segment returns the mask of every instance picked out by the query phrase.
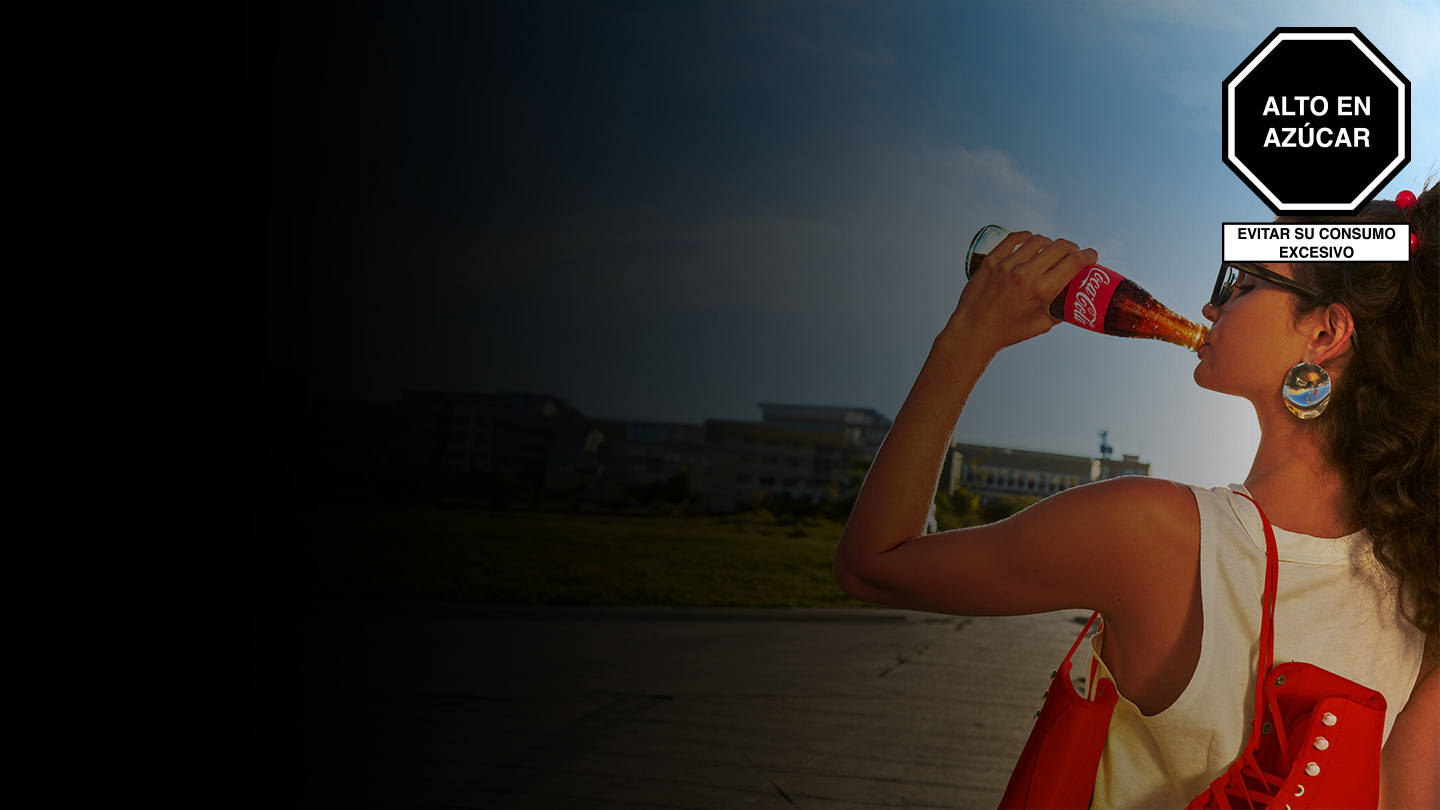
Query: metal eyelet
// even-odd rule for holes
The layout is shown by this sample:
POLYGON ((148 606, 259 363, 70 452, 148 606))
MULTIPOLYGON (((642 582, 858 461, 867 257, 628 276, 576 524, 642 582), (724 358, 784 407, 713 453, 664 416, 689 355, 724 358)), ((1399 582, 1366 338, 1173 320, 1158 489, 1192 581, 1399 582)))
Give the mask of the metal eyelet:
POLYGON ((1339 721, 1333 713, 1327 712, 1322 717, 1322 723, 1327 726, 1334 726, 1339 721))
POLYGON ((1305 788, 1303 784, 1298 784, 1294 795, 1297 797, 1304 796, 1305 788))
POLYGON ((1317 776, 1320 772, 1320 768, 1317 763, 1312 761, 1307 764, 1305 770, 1306 774, 1310 776, 1317 776))
POLYGON ((1058 674, 1058 670, 1052 671, 1050 678, 1051 676, 1052 680, 1058 674))
POLYGON ((1273 725, 1270 721, 1266 721, 1262 726, 1262 733, 1265 734, 1271 733, 1273 729, 1273 725))
POLYGON ((1281 675, 1276 678, 1275 683, 1276 686, 1280 686, 1284 684, 1285 680, 1285 675, 1281 675))
POLYGON ((1036 710, 1034 714, 1034 717, 1038 718, 1041 714, 1041 710, 1036 710))
POLYGON ((1323 737, 1317 737, 1312 745, 1318 750, 1326 750, 1329 746, 1329 742, 1323 737))
POLYGON ((1047 689, 1042 696, 1042 698, 1048 698, 1049 690, 1047 689))

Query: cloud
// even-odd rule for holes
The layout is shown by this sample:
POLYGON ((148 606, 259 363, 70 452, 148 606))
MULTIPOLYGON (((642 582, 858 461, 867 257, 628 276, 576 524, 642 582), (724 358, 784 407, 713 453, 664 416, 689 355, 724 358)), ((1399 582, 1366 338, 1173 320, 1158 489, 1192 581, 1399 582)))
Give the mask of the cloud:
POLYGON ((504 294, 531 297, 543 293, 553 307, 604 305, 620 312, 642 313, 662 307, 673 311, 746 313, 801 321, 804 327, 820 329, 833 318, 913 312, 917 301, 935 302, 937 282, 947 285, 943 296, 951 298, 963 283, 963 254, 974 231, 991 222, 1040 231, 1052 228, 1053 195, 1015 167, 1008 155, 993 147, 879 148, 836 161, 748 179, 757 204, 734 210, 722 203, 707 207, 704 187, 683 203, 598 208, 579 216, 539 225, 532 232, 505 238, 454 232, 438 243, 432 237, 406 264, 418 268, 441 268, 429 284, 448 297, 504 294), (765 211, 764 199, 787 199, 781 210, 765 211))
POLYGON ((999 150, 988 145, 972 152, 960 146, 940 156, 940 163, 960 177, 982 178, 989 181, 992 188, 1008 197, 1020 200, 1051 199, 1049 195, 1037 188, 1032 180, 1017 170, 1008 156, 999 150))

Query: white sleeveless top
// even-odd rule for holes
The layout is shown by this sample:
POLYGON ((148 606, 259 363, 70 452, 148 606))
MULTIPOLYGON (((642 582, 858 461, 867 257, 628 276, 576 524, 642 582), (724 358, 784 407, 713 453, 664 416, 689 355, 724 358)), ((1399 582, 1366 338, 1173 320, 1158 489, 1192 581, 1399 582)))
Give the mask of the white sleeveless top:
MULTIPOLYGON (((1239 757, 1247 740, 1253 709, 1266 553, 1264 527, 1254 504, 1234 492, 1248 492, 1239 484, 1211 490, 1192 486, 1201 521, 1200 568, 1203 620, 1201 651, 1193 677, 1175 704, 1148 718, 1122 694, 1117 701, 1095 783, 1093 808, 1183 808, 1239 757)), ((1387 739, 1396 716, 1408 700, 1418 676, 1425 638, 1397 613, 1392 578, 1375 562, 1365 532, 1327 540, 1275 528, 1280 567, 1275 620, 1275 663, 1306 661, 1383 693, 1387 704, 1384 733, 1387 739)), ((1101 660, 1096 678, 1112 677, 1101 660)), ((1092 654, 1099 660, 1098 637, 1092 637, 1092 654)))

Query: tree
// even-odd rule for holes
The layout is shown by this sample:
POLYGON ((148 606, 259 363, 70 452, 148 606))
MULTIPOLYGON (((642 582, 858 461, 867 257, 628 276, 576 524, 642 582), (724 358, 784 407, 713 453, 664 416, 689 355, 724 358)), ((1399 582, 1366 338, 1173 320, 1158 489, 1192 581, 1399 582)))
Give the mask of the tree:
POLYGON ((958 487, 953 494, 946 494, 943 489, 937 489, 934 500, 936 507, 936 519, 938 530, 943 531, 979 525, 984 522, 981 517, 979 497, 964 487, 958 487))
POLYGON ((685 506, 698 501, 698 493, 692 487, 687 466, 683 467, 664 482, 636 485, 630 488, 630 495, 642 503, 659 503, 685 506))
POLYGON ((847 521, 852 511, 862 484, 873 461, 873 457, 865 456, 856 456, 851 459, 849 471, 848 489, 849 493, 847 497, 823 503, 821 507, 821 515, 827 519, 843 522, 847 521))
POLYGON ((1016 496, 1009 496, 984 505, 980 511, 983 523, 990 523, 1005 519, 1040 501, 1041 497, 1035 496, 1020 495, 1016 496))

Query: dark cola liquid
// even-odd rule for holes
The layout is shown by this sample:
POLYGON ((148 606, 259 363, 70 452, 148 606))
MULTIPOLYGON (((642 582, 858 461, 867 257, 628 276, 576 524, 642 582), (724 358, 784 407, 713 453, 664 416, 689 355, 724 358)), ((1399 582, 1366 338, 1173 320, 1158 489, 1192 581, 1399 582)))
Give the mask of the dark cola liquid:
POLYGON ((1177 314, 1159 302, 1144 289, 1127 278, 1120 282, 1106 310, 1103 332, 1116 336, 1157 339, 1187 346, 1192 341, 1197 341, 1197 331, 1202 328, 1177 314))

